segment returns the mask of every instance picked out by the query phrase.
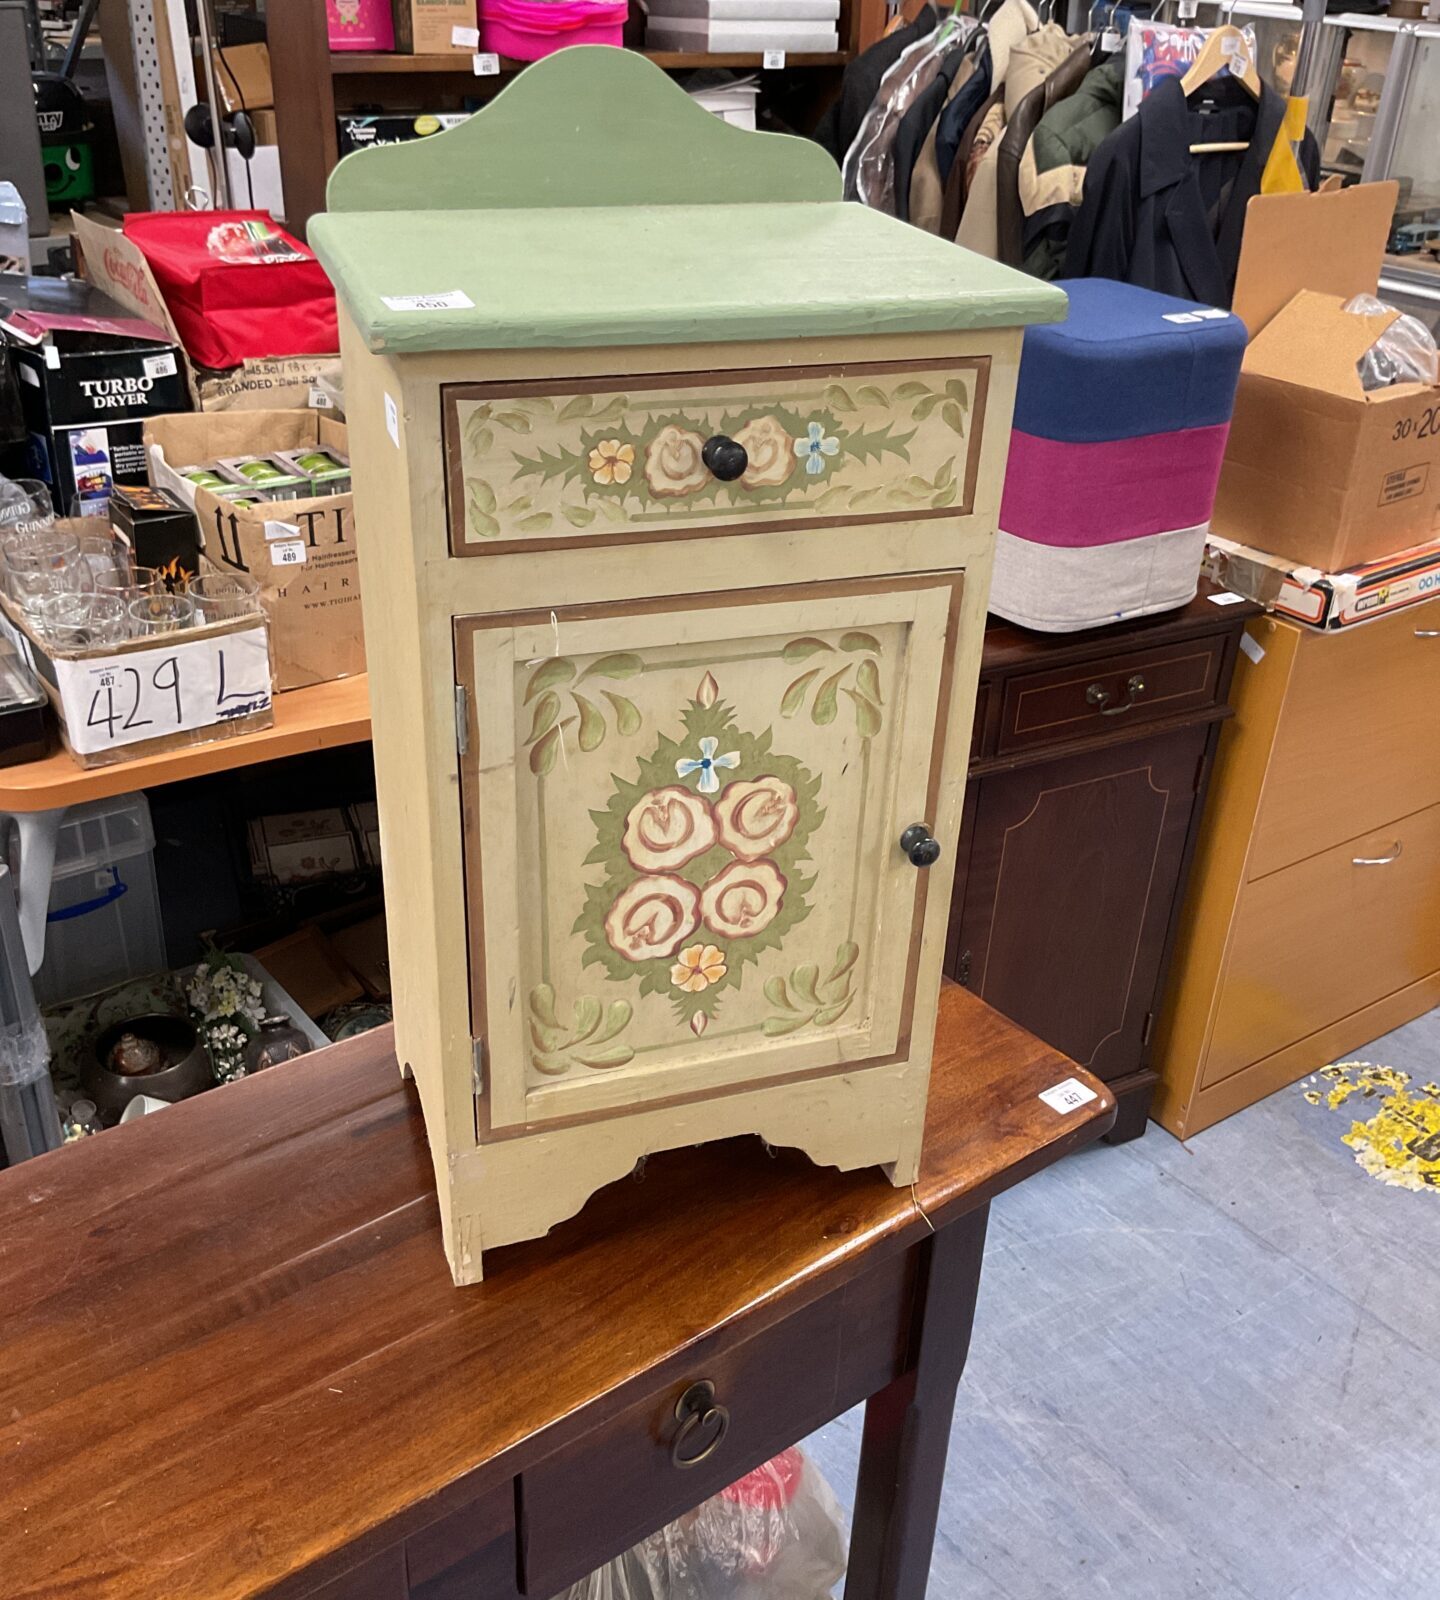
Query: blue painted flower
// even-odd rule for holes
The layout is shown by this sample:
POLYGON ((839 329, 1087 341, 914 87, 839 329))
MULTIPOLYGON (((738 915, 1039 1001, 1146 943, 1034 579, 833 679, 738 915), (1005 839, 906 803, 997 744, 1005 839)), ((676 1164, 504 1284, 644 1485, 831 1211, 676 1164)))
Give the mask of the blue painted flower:
POLYGON ((827 436, 821 423, 812 420, 808 425, 807 437, 795 440, 793 446, 795 455, 804 460, 806 473, 813 476, 823 473, 825 469, 825 457, 833 457, 839 453, 840 443, 836 436, 827 436))
POLYGON ((710 794, 717 792, 720 786, 717 769, 731 769, 739 766, 739 753, 734 751, 721 755, 716 754, 718 743, 716 738, 707 736, 700 740, 700 759, 683 759, 676 762, 677 777, 684 778, 699 772, 698 788, 701 793, 710 794))

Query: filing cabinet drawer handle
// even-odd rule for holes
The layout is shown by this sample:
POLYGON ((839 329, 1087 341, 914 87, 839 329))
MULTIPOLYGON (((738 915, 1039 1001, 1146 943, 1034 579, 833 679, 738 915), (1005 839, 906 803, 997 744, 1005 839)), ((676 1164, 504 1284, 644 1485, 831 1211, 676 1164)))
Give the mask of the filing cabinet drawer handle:
POLYGON ((1403 853, 1403 841, 1397 840, 1390 855, 1372 858, 1352 858, 1352 865, 1366 867, 1387 865, 1396 860, 1403 853))
POLYGON ((1120 704, 1112 706, 1107 703, 1112 699, 1110 692, 1100 682, 1092 683, 1086 690, 1087 704, 1098 707, 1102 716, 1114 716, 1122 714, 1133 708, 1139 698, 1146 692, 1147 684, 1142 675, 1137 673, 1130 676, 1126 683, 1127 699, 1120 704))
POLYGON ((700 1465, 713 1455, 728 1433, 730 1419, 728 1409, 715 1403, 715 1385, 706 1379, 691 1385, 680 1397, 675 1406, 675 1416, 681 1425, 672 1444, 671 1461, 677 1469, 686 1470, 700 1465), (692 1448, 701 1438, 708 1441, 692 1453, 692 1448))

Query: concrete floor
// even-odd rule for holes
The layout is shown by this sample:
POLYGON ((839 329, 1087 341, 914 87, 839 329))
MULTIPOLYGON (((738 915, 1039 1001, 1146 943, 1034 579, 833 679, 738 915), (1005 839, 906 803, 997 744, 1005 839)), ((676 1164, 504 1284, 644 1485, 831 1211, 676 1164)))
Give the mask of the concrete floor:
MULTIPOLYGON (((957 1411, 929 1593, 932 1600, 1382 1600, 1440 1595, 1440 1192, 1409 1193, 1369 1178, 1340 1139, 1353 1117, 1306 1103, 1297 1084, 1182 1145, 1154 1125, 1139 1142, 1083 1152, 1002 1197, 993 1208, 975 1335, 957 1411)), ((1440 1074, 1440 1010, 1351 1055, 1402 1069, 1424 1083, 1440 1074)), ((862 1413, 854 1411, 808 1442, 846 1506, 852 1495, 862 1413)))

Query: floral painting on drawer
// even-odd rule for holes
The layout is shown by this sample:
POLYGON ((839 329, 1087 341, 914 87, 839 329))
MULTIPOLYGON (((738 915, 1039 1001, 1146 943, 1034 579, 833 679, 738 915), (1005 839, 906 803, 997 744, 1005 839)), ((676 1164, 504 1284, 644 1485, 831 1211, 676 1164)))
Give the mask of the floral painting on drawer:
POLYGON ((900 1037, 917 876, 892 841, 923 808, 937 753, 936 703, 959 586, 953 577, 896 585, 815 585, 799 631, 785 603, 749 595, 712 596, 681 619, 617 613, 516 624, 504 617, 462 621, 459 658, 472 660, 478 741, 466 770, 472 908, 519 935, 487 953, 473 996, 477 1031, 514 1029, 528 1066, 523 1087, 526 1120, 670 1094, 699 1079, 709 1087, 886 1054, 900 1037), (490 997, 514 988, 526 1002, 498 1016, 490 997), (517 869, 494 874, 513 826, 517 869))
POLYGON ((481 553, 525 544, 722 528, 751 523, 968 513, 972 504, 988 372, 985 361, 927 370, 924 364, 808 374, 802 369, 777 375, 634 384, 625 392, 505 392, 494 386, 470 386, 450 393, 447 418, 451 457, 460 464, 451 481, 450 523, 457 552, 481 553), (728 449, 728 458, 711 454, 717 444, 728 449))

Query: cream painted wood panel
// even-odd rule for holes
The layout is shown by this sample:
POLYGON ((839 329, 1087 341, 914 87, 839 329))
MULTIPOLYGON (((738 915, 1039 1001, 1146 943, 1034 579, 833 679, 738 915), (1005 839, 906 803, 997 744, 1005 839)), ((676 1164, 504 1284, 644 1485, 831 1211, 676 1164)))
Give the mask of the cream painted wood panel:
POLYGON ((1324 850, 1341 841, 1432 804, 1440 794, 1440 741, 1435 735, 1440 705, 1440 598, 1334 635, 1301 630, 1283 717, 1278 728, 1248 869, 1251 881, 1324 850))
POLYGON ((934 817, 964 580, 957 572, 916 579, 820 582, 797 589, 740 590, 692 599, 458 619, 456 651, 473 723, 462 765, 474 1024, 489 1063, 480 1134, 620 1111, 648 1103, 891 1061, 909 1048, 921 919, 929 879, 897 847, 905 826, 934 817))
POLYGON ((449 386, 444 398, 450 535, 457 555, 623 542, 813 521, 828 523, 970 514, 974 507, 990 375, 987 356, 963 361, 932 360, 691 375, 644 376, 558 385, 546 380, 449 386), (735 481, 720 481, 701 458, 708 439, 728 437, 745 450, 745 471, 735 481))
POLYGON ((1288 1045, 1440 969, 1440 805, 1435 805, 1244 886, 1201 1083, 1207 1089, 1288 1045))

